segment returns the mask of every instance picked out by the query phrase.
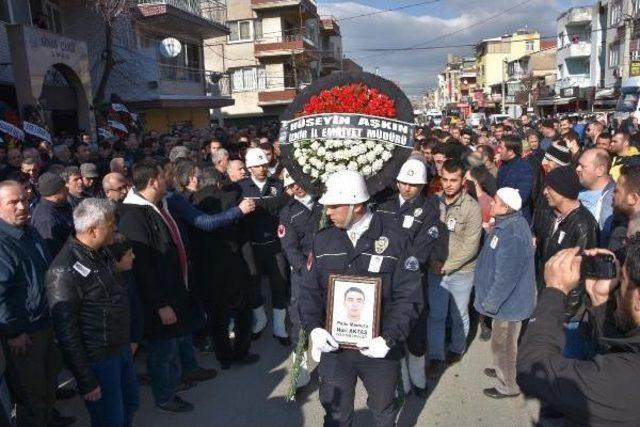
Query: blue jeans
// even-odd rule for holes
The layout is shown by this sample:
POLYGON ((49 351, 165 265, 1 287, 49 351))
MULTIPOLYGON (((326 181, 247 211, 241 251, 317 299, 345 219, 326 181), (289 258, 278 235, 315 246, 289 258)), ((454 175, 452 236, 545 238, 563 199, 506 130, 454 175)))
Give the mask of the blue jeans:
POLYGON ((466 347, 466 341, 469 331, 469 318, 468 307, 473 285, 474 272, 456 272, 449 275, 439 276, 429 272, 428 279, 429 313, 427 324, 429 359, 445 360, 445 338, 447 317, 451 322, 451 341, 449 351, 459 354, 463 354, 466 347))
POLYGON ((99 362, 92 363, 91 367, 98 379, 102 394, 101 399, 95 402, 84 401, 89 413, 92 427, 129 427, 133 425, 134 415, 139 406, 139 388, 130 347, 128 345, 121 348, 118 354, 109 357, 99 362))
POLYGON ((188 374, 196 370, 199 366, 196 359, 195 354, 195 348, 193 344, 193 338, 191 334, 183 336, 177 338, 178 344, 178 348, 180 360, 181 374, 183 377, 188 374))
POLYGON ((175 389, 180 381, 180 363, 177 337, 169 339, 152 339, 148 340, 148 352, 147 365, 148 373, 151 379, 151 385, 152 391, 156 405, 162 405, 168 402, 173 398, 175 389))

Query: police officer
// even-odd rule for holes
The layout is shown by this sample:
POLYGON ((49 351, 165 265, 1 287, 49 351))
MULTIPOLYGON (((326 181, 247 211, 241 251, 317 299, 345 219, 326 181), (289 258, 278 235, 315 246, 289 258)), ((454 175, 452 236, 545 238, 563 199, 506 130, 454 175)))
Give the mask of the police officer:
MULTIPOLYGON (((413 252, 417 257, 423 272, 427 272, 427 263, 437 240, 443 230, 439 220, 439 207, 437 197, 433 196, 427 198, 422 195, 422 191, 427 182, 427 172, 425 163, 417 159, 411 158, 403 164, 397 177, 397 186, 398 192, 384 203, 378 206, 377 211, 386 225, 398 227, 408 239, 413 252)), ((416 394, 422 397, 427 396, 425 368, 426 339, 427 333, 426 326, 427 320, 426 305, 413 327, 406 344, 407 354, 402 366, 403 382, 407 393, 411 388, 411 383, 415 388, 416 394)), ((423 277, 423 283, 426 285, 426 273, 423 277)), ((426 286, 422 289, 426 296, 426 286)))
POLYGON ((320 399, 326 412, 324 426, 347 426, 352 424, 356 378, 361 379, 368 393, 368 404, 374 415, 374 424, 381 427, 395 425, 397 410, 393 404, 403 343, 409 335, 411 324, 419 316, 423 303, 420 268, 418 259, 411 255, 407 246, 407 239, 398 232, 396 227, 391 228, 385 225, 380 214, 369 211, 366 204, 370 197, 363 177, 358 172, 343 170, 330 176, 326 184, 327 190, 319 202, 325 206, 333 226, 320 231, 314 239, 300 293, 299 307, 303 327, 310 332, 311 354, 314 360, 319 361, 320 399), (327 303, 327 285, 330 274, 344 274, 354 276, 373 276, 381 279, 380 335, 357 343, 357 350, 340 348, 331 333, 324 329, 327 303))
POLYGON ((254 279, 252 300, 254 320, 253 333, 260 334, 267 324, 267 320, 260 288, 260 275, 266 275, 271 289, 273 312, 273 335, 283 345, 290 345, 290 340, 285 326, 286 310, 288 303, 288 267, 277 236, 277 231, 279 224, 279 212, 286 202, 288 198, 284 192, 283 184, 280 180, 268 176, 268 160, 263 150, 259 148, 250 148, 246 154, 246 165, 250 172, 250 177, 241 180, 238 184, 240 188, 242 197, 255 200, 257 205, 257 210, 249 217, 245 219, 256 264, 257 275, 254 279))
MULTIPOLYGON (((283 169, 284 188, 292 197, 280 212, 280 224, 278 228, 278 235, 285 255, 291 267, 291 296, 289 310, 290 318, 293 326, 292 333, 295 349, 300 326, 300 321, 298 311, 298 296, 303 274, 314 237, 318 233, 322 212, 322 206, 317 201, 315 197, 308 193, 300 184, 296 183, 287 170, 283 169)), ((311 380, 305 351, 302 358, 300 374, 298 378, 298 387, 303 387, 311 380)), ((292 357, 295 364, 295 350, 292 357)))

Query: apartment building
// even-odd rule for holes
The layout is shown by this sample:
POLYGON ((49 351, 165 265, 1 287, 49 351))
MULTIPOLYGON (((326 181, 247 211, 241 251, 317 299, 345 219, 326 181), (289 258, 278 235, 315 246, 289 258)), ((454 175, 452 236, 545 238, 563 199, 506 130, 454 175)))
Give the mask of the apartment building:
POLYGON ((549 87, 555 86, 557 75, 556 46, 555 40, 542 40, 540 50, 511 61, 507 64, 508 76, 505 89, 505 112, 513 117, 518 117, 529 108, 534 108, 544 102, 538 99, 549 96, 549 87))
MULTIPOLYGON (((113 55, 115 63, 105 87, 105 101, 119 100, 138 113, 145 128, 168 131, 172 123, 186 121, 200 127, 210 125, 209 110, 232 104, 232 100, 221 86, 225 83, 216 76, 206 72, 204 66, 203 39, 225 35, 231 31, 225 26, 226 7, 223 2, 214 0, 135 0, 126 3, 113 22, 113 55), (161 40, 170 37, 180 40, 179 53, 172 57, 163 56, 160 47, 161 40)), ((94 99, 102 76, 106 46, 105 23, 92 4, 84 0, 0 0, 0 100, 20 114, 27 106, 41 110, 49 129, 55 132, 75 132, 79 129, 95 130, 94 99)))
MULTIPOLYGON (((342 48, 336 41, 340 33, 336 21, 329 18, 321 22, 315 2, 311 0, 227 0, 227 24, 231 31, 226 37, 212 38, 206 41, 205 62, 208 69, 230 76, 232 97, 235 101, 234 105, 221 109, 221 116, 227 122, 240 124, 254 122, 257 117, 263 120, 277 119, 299 91, 321 75, 323 54, 328 54, 325 58, 327 65, 333 42, 333 53, 342 48), (326 42, 326 51, 321 44, 326 42)), ((324 72, 330 69, 328 64, 324 72)))
POLYGON ((438 76, 438 88, 435 97, 439 109, 447 109, 449 114, 462 114, 464 117, 470 114, 474 100, 474 93, 476 89, 476 62, 474 57, 463 57, 447 54, 447 63, 444 69, 438 76))

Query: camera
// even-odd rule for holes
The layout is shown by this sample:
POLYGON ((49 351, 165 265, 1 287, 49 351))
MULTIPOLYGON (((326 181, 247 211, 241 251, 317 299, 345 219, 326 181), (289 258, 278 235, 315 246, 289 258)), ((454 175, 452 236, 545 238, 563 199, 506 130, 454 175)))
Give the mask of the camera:
POLYGON ((581 279, 614 279, 617 275, 617 271, 614 256, 609 254, 599 254, 590 256, 583 253, 582 255, 581 270, 581 279))

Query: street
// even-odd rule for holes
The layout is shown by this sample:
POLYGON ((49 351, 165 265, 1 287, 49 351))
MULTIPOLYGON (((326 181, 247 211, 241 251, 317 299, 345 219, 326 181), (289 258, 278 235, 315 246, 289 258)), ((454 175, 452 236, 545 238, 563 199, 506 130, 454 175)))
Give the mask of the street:
MULTIPOLYGON (((314 374, 312 381, 298 396, 296 403, 288 404, 283 400, 288 386, 288 368, 290 364, 290 353, 265 331, 261 339, 254 343, 252 351, 260 354, 262 358, 258 365, 222 371, 212 354, 198 354, 201 365, 219 369, 219 375, 213 380, 200 384, 182 395, 196 406, 192 413, 181 415, 170 415, 160 412, 154 408, 149 386, 141 386, 141 406, 136 419, 136 426, 170 427, 187 426, 191 427, 228 426, 240 427, 249 426, 321 426, 324 412, 318 400, 317 378, 314 374)), ((462 362, 449 368, 434 387, 426 402, 413 396, 408 397, 398 420, 398 426, 492 426, 527 427, 531 425, 538 405, 521 397, 501 400, 490 399, 482 394, 482 389, 494 385, 493 380, 483 375, 482 370, 489 366, 490 354, 489 343, 475 338, 462 362)), ((366 406, 366 393, 360 382, 356 394, 354 427, 371 426, 372 420, 366 406)), ((89 426, 87 413, 77 397, 69 401, 58 402, 57 406, 65 414, 78 416, 77 426, 89 426)), ((138 364, 139 370, 145 369, 141 359, 138 364)))

